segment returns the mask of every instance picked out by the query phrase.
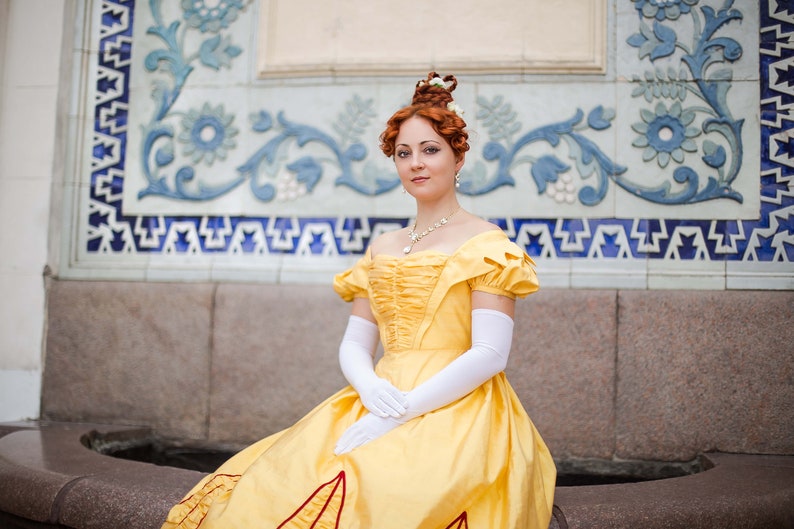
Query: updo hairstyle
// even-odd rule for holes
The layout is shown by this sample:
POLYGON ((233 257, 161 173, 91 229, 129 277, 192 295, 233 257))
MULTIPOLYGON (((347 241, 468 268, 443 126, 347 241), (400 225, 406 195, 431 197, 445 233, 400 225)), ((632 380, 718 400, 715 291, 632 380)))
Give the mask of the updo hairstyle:
POLYGON ((448 108, 449 104, 454 102, 451 92, 457 87, 457 80, 452 74, 442 77, 446 87, 441 87, 430 82, 434 79, 441 77, 435 72, 430 72, 425 80, 417 82, 411 105, 398 110, 388 121, 386 128, 380 136, 380 148, 387 157, 392 157, 395 153, 395 144, 401 125, 407 120, 415 116, 426 119, 431 125, 438 135, 444 138, 454 151, 457 160, 463 157, 464 153, 469 150, 468 133, 465 129, 466 123, 458 114, 448 108))

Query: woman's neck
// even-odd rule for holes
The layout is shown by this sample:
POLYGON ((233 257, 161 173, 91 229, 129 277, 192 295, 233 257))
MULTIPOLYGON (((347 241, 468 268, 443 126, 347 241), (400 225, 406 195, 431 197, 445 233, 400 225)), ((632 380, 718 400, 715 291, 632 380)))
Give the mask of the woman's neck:
POLYGON ((443 218, 448 218, 460 208, 460 206, 457 200, 434 204, 417 204, 417 213, 415 219, 416 229, 421 230, 438 222, 443 218))

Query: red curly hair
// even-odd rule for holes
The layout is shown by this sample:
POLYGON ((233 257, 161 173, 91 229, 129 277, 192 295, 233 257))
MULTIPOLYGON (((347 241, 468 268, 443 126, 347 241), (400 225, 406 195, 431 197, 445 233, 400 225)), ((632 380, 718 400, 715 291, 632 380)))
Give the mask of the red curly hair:
POLYGON ((411 105, 398 110, 387 122, 386 128, 380 136, 380 148, 387 157, 392 157, 395 152, 395 142, 401 126, 407 120, 415 116, 426 119, 431 125, 438 135, 444 138, 454 151, 456 159, 462 158, 465 152, 469 150, 468 133, 465 129, 466 125, 465 121, 454 112, 448 109, 447 105, 454 101, 451 92, 457 87, 457 79, 452 75, 448 75, 442 78, 447 87, 443 88, 429 82, 440 75, 435 72, 430 72, 425 80, 417 82, 411 105))

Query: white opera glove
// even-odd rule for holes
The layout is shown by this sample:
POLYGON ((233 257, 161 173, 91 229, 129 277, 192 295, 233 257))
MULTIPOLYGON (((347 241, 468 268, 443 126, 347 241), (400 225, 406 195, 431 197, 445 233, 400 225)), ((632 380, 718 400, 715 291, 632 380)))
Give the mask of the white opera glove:
POLYGON ((458 400, 471 392, 506 368, 512 341, 514 322, 506 313, 490 309, 473 309, 472 314, 472 347, 433 376, 407 393, 407 412, 400 421, 406 421, 440 408, 458 400))
POLYGON ((357 392, 362 403, 372 414, 381 417, 401 417, 406 411, 407 402, 403 393, 388 381, 380 377, 375 373, 373 365, 375 351, 379 337, 377 324, 360 317, 351 315, 339 349, 339 362, 344 376, 357 392))
POLYGON ((336 444, 335 451, 337 455, 348 452, 381 436, 409 420, 457 401, 505 369, 512 341, 513 321, 509 316, 499 311, 488 309, 474 309, 472 313, 472 347, 426 381, 406 394, 408 403, 406 414, 398 418, 387 417, 383 418, 368 414, 363 417, 345 431, 336 444))
POLYGON ((387 433, 403 423, 401 419, 396 419, 392 417, 379 417, 369 412, 347 429, 336 443, 334 451, 335 455, 341 455, 367 443, 387 433))

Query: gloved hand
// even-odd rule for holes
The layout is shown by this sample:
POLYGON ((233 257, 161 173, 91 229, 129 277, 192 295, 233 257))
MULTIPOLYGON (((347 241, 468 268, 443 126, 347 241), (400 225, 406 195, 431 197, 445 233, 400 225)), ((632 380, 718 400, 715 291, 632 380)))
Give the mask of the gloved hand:
POLYGON ((339 360, 342 371, 346 379, 357 392, 364 406, 372 413, 380 417, 401 417, 406 411, 407 402, 403 393, 389 382, 375 374, 373 364, 374 356, 378 341, 378 330, 377 325, 363 318, 350 315, 347 328, 339 348, 339 360))
POLYGON ((433 376, 406 394, 408 404, 406 414, 400 419, 404 422, 447 405, 458 400, 471 392, 506 368, 511 346, 514 323, 511 317, 504 313, 493 309, 473 309, 472 314, 472 347, 455 359, 433 376))
POLYGON ((381 417, 368 413, 356 422, 345 431, 336 444, 334 451, 335 455, 341 455, 367 443, 387 433, 401 424, 400 420, 390 417, 381 417))
POLYGON ((447 405, 463 397, 505 369, 512 341, 513 321, 507 314, 491 309, 474 309, 472 313, 472 347, 426 381, 406 394, 408 404, 406 412, 398 418, 387 417, 383 418, 368 414, 361 418, 343 433, 334 450, 337 455, 348 452, 388 432, 411 419, 447 405))

